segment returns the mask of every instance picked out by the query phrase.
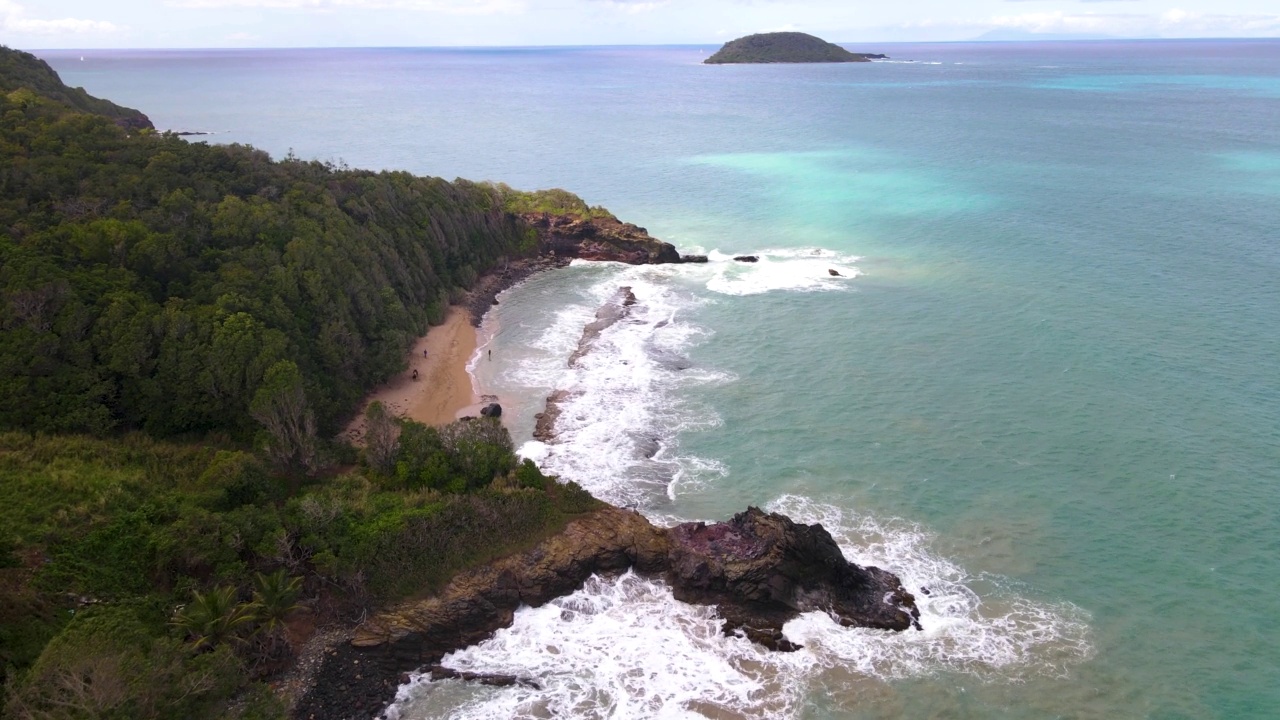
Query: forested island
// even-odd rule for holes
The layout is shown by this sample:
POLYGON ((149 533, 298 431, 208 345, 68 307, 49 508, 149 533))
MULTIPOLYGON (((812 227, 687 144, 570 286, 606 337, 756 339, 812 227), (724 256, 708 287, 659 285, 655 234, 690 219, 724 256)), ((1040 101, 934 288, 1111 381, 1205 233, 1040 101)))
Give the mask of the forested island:
POLYGON ((823 63, 868 62, 874 59, 886 59, 886 55, 853 53, 837 45, 808 34, 799 32, 775 32, 750 35, 725 43, 720 50, 704 60, 705 64, 797 63, 823 63))
MULTIPOLYGON (((454 304, 484 309, 503 284, 575 257, 633 262, 699 262, 566 191, 522 192, 500 185, 353 169, 291 157, 276 160, 250 146, 197 144, 154 129, 145 115, 65 86, 49 66, 30 54, 0 47, 0 589, 0 666, 4 717, 28 720, 87 718, 284 718, 314 686, 298 672, 297 653, 320 628, 344 628, 409 598, 455 595, 469 577, 484 608, 497 603, 479 581, 493 562, 561 542, 622 512, 516 457, 508 431, 493 417, 432 427, 393 416, 376 402, 368 406, 361 448, 333 438, 372 387, 406 367, 406 350, 454 304)), ((898 629, 911 624, 911 597, 890 574, 833 561, 840 553, 826 533, 757 513, 744 518, 743 535, 811 557, 825 552, 826 574, 801 572, 795 592, 810 598, 844 598, 851 621, 898 629)), ((308 699, 328 717, 375 714, 377 707, 342 703, 387 702, 411 630, 387 629, 395 653, 380 663, 334 665, 348 656, 332 652, 324 670, 343 681, 372 683, 369 696, 308 699)), ((702 526, 662 534, 643 523, 654 566, 675 573, 708 549, 702 526)), ((797 607, 772 609, 763 625, 739 610, 731 630, 778 643, 776 621, 797 607)), ((433 648, 465 646, 497 627, 489 617, 449 628, 433 648)), ((585 564, 573 551, 557 578, 626 566, 616 553, 585 564)), ((731 603, 725 587, 697 586, 687 591, 693 601, 731 603)), ((775 592, 784 580, 744 590, 775 592)), ((803 568, 778 549, 777 560, 803 568)))

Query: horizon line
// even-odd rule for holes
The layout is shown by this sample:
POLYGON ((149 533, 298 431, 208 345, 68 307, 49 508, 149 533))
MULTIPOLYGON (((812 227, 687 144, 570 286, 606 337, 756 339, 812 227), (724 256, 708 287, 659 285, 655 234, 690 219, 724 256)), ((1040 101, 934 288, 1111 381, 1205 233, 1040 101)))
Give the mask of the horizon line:
MULTIPOLYGON (((625 48, 700 48, 721 46, 729 41, 715 41, 706 43, 627 43, 555 45, 306 45, 250 46, 95 47, 61 48, 27 48, 26 52, 149 51, 232 51, 265 50, 521 50, 625 48)), ((871 44, 890 45, 1019 44, 1051 43, 1162 42, 1211 41, 1280 41, 1280 36, 1256 37, 1226 36, 1192 37, 1109 37, 1081 38, 1061 37, 1048 34, 1044 38, 988 39, 974 38, 955 40, 830 41, 839 45, 871 44)))

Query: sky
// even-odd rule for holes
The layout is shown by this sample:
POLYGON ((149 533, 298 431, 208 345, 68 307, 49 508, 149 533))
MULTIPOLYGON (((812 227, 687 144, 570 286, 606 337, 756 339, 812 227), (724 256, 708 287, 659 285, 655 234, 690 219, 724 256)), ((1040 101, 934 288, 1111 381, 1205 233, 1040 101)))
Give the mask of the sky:
POLYGON ((965 0, 881 0, 875 3, 846 0, 0 0, 0 44, 23 49, 88 48, 373 47, 607 45, 632 44, 718 44, 748 33, 799 29, 839 43, 968 40, 996 30, 1004 39, 1026 34, 1159 38, 1212 37, 1280 37, 1280 0, 965 0))

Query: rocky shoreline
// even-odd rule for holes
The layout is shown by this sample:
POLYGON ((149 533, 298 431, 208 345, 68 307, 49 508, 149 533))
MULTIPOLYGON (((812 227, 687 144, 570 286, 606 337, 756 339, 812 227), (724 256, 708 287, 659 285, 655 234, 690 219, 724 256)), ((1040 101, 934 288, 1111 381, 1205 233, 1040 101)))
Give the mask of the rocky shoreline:
MULTIPOLYGON (((686 523, 670 528, 655 527, 640 513, 604 504, 569 523, 563 531, 526 551, 459 574, 438 595, 389 607, 355 627, 331 631, 329 637, 341 639, 312 648, 293 685, 303 685, 290 717, 306 720, 370 718, 383 712, 413 671, 429 671, 434 676, 501 685, 536 685, 538 679, 458 673, 438 665, 447 653, 487 640, 498 629, 510 626, 519 606, 540 606, 577 590, 594 574, 615 574, 630 570, 666 581, 678 601, 716 606, 725 635, 740 635, 775 651, 794 651, 800 647, 783 637, 782 625, 802 612, 822 611, 842 625, 897 631, 920 627, 914 598, 891 572, 848 562, 828 532, 819 525, 800 525, 781 515, 750 508, 722 524, 686 523)), ((706 257, 683 257, 669 244, 650 237, 644 229, 609 218, 591 219, 545 215, 521 217, 538 232, 538 255, 510 263, 480 280, 464 302, 476 326, 497 300, 496 295, 541 270, 564 266, 575 258, 632 263, 705 262, 706 257)), ((571 366, 587 353, 603 330, 626 318, 637 298, 624 286, 599 309, 567 363, 571 366)), ((546 411, 537 415, 534 438, 553 443, 560 404, 569 394, 562 389, 548 396, 546 411)))
POLYGON ((650 236, 645 228, 609 217, 585 219, 575 215, 555 215, 547 213, 520 214, 521 221, 538 234, 536 255, 511 261, 481 277, 462 302, 470 313, 473 326, 479 327, 484 315, 495 305, 499 294, 541 271, 567 266, 574 259, 621 262, 629 264, 706 263, 707 257, 700 255, 681 255, 672 244, 650 236))
MULTIPOLYGON (((800 525, 781 515, 751 508, 720 524, 688 523, 659 529, 638 513, 607 505, 571 522, 563 532, 544 541, 533 549, 460 574, 437 596, 393 606, 358 626, 350 642, 331 649, 324 656, 309 693, 295 706, 294 717, 308 720, 362 718, 383 710, 410 672, 437 666, 446 654, 488 639, 498 629, 510 626, 519 606, 537 607, 578 590, 592 574, 616 574, 628 569, 664 580, 682 602, 717 606, 725 635, 741 635, 774 651, 792 651, 800 648, 783 636, 782 626, 802 612, 823 611, 842 625, 900 631, 919 626, 914 597, 892 573, 875 567, 861 567, 847 561, 829 533, 819 525, 800 525)), ((467 679, 500 684, 536 684, 538 679, 478 675, 467 679)))

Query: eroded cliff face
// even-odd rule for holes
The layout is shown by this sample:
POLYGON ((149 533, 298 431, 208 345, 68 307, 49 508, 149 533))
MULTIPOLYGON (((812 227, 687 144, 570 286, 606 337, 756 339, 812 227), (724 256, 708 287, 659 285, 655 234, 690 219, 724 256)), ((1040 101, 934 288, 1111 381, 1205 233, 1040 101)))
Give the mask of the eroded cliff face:
POLYGON ((585 218, 575 215, 557 215, 546 213, 526 213, 518 217, 538 232, 540 251, 557 257, 642 264, 693 262, 706 262, 705 256, 682 256, 673 245, 650 236, 645 228, 610 217, 585 218))

